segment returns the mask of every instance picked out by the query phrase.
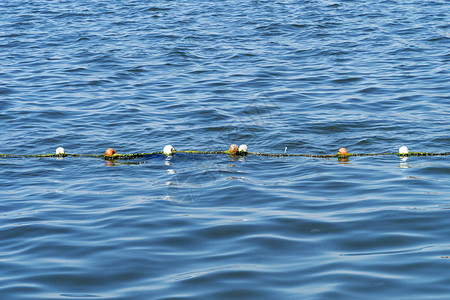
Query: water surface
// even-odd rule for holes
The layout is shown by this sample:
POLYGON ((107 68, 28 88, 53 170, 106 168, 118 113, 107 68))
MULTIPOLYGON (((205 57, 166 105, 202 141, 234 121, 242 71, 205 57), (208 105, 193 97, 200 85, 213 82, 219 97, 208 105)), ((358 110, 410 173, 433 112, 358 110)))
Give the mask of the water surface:
MULTIPOLYGON (((13 0, 0 6, 0 127, 0 153, 19 154, 52 153, 61 145, 70 153, 101 154, 110 146, 120 153, 160 151, 168 143, 180 150, 226 150, 231 143, 246 144, 254 152, 287 153, 333 154, 342 146, 354 153, 394 152, 404 144, 412 151, 448 152, 450 146, 449 1, 430 1, 233 1, 32 1, 13 0)), ((448 156, 399 158, 394 156, 352 157, 347 161, 301 157, 274 157, 180 154, 167 158, 159 154, 135 160, 108 162, 97 158, 0 158, 0 294, 2 299, 404 299, 447 299, 450 295, 449 193, 450 163, 448 156)))

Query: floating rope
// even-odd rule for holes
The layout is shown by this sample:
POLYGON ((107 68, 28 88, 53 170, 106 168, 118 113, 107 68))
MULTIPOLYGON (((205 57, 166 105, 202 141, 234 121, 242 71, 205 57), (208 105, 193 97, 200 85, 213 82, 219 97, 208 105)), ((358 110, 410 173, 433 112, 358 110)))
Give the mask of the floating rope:
POLYGON ((299 157, 322 158, 331 158, 348 159, 349 157, 368 156, 383 156, 396 155, 401 157, 420 156, 449 156, 450 152, 435 153, 433 152, 409 152, 405 146, 401 147, 399 152, 373 153, 347 153, 346 148, 341 148, 337 154, 287 154, 285 149, 284 153, 277 154, 271 153, 248 152, 246 145, 241 145, 238 150, 237 145, 232 145, 228 151, 202 151, 190 150, 178 151, 168 144, 163 151, 147 153, 118 154, 111 148, 106 150, 105 154, 74 154, 66 153, 62 147, 57 148, 56 154, 0 154, 0 158, 37 158, 68 157, 86 157, 101 158, 107 160, 118 160, 142 158, 159 155, 173 155, 177 153, 192 154, 204 154, 213 155, 222 154, 234 156, 245 156, 250 155, 270 157, 299 157), (245 148, 240 147, 245 146, 245 148))

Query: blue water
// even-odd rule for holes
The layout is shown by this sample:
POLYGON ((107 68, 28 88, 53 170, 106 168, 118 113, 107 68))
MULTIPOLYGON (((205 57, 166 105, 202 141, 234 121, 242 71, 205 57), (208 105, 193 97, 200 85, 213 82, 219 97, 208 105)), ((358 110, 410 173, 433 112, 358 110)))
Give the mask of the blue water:
MULTIPOLYGON (((11 0, 0 4, 0 153, 17 154, 53 153, 61 145, 68 153, 101 154, 110 146, 120 153, 161 151, 167 143, 179 150, 226 150, 231 143, 246 144, 254 152, 287 153, 333 154, 342 146, 354 153, 395 152, 404 144, 412 151, 443 152, 450 151, 450 2, 445 0, 251 1, 82 0, 34 1, 11 0)), ((352 157, 348 160, 299 157, 274 157, 176 154, 172 157, 156 156, 112 162, 86 157, 46 158, 0 158, 0 299, 450 299, 450 156, 401 158, 396 156, 352 157)))

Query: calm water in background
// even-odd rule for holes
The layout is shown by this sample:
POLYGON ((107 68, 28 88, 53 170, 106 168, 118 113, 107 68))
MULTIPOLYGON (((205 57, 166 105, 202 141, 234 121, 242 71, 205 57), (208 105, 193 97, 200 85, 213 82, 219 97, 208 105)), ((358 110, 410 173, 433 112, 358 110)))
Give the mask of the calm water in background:
MULTIPOLYGON (((181 150, 225 150, 231 143, 248 144, 251 151, 281 153, 287 147, 288 153, 331 154, 344 145, 351 152, 395 152, 402 144, 414 151, 439 152, 450 151, 450 78, 450 1, 409 1, 186 1, 24 1, 12 0, 0 4, 0 153, 20 154, 51 153, 60 145, 70 153, 102 153, 111 146, 121 153, 160 151, 167 143, 181 150)), ((334 159, 250 157, 237 159, 222 155, 177 155, 168 160, 162 156, 112 163, 95 158, 0 158, 0 295, 2 299, 432 299, 450 298, 450 157, 411 157, 405 161, 395 156, 355 157, 344 163, 334 159)))

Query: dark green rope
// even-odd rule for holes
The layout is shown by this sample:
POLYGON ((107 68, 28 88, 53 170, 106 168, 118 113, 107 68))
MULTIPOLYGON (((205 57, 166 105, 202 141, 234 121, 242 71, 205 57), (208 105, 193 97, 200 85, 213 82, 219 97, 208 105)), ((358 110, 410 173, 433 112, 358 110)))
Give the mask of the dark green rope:
MULTIPOLYGON (((253 155, 257 156, 274 157, 299 157, 322 158, 346 158, 354 156, 381 156, 396 155, 401 157, 420 156, 449 156, 450 152, 435 153, 429 152, 410 152, 406 154, 401 154, 393 152, 383 153, 349 153, 345 155, 335 154, 284 154, 259 153, 257 152, 237 153, 233 154, 228 151, 204 151, 186 150, 184 151, 177 151, 173 154, 179 153, 190 154, 223 154, 239 156, 253 155)), ((146 153, 116 154, 110 156, 93 154, 35 154, 16 155, 12 154, 0 154, 0 158, 40 158, 63 157, 85 157, 102 158, 107 160, 126 159, 133 159, 157 155, 166 155, 161 151, 156 152, 146 153)))

